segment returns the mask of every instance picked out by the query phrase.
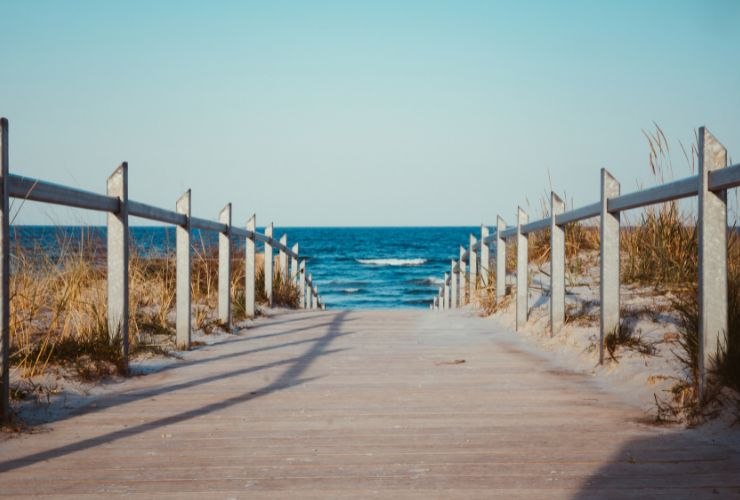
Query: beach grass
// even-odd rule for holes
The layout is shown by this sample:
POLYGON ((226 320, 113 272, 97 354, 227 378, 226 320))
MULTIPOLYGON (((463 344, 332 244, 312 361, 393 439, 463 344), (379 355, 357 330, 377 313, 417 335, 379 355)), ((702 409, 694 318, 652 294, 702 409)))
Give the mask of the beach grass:
MULTIPOLYGON (((53 255, 39 248, 27 249, 17 243, 13 249, 10 283, 11 298, 10 307, 11 363, 22 377, 30 378, 45 372, 51 366, 63 367, 81 378, 90 380, 113 374, 122 374, 126 364, 121 353, 121 338, 110 338, 107 323, 107 289, 105 244, 84 234, 80 241, 60 240, 53 255)), ((175 297, 176 266, 174 254, 152 257, 142 256, 131 247, 129 266, 129 350, 131 355, 147 352, 162 354, 175 350, 175 297)), ((217 320, 218 251, 198 241, 193 247, 191 287, 193 328, 207 334, 222 326, 217 320)), ((232 254, 231 294, 234 320, 239 321, 246 319, 244 300, 245 270, 244 252, 240 250, 232 254)), ((297 286, 277 273, 274 283, 273 304, 284 307, 298 307, 299 297, 297 286)), ((257 277, 257 304, 266 305, 264 290, 263 253, 256 256, 257 277)))
MULTIPOLYGON (((728 228, 728 329, 711 361, 709 395, 703 402, 698 400, 699 369, 698 248, 697 220, 695 211, 675 201, 647 207, 640 212, 636 220, 623 216, 620 234, 621 285, 641 289, 655 297, 670 297, 671 312, 677 319, 677 348, 672 351, 682 368, 683 376, 675 385, 668 400, 656 398, 660 416, 694 423, 702 417, 708 404, 715 402, 723 387, 729 387, 740 393, 740 233, 733 227, 728 228)), ((599 227, 586 221, 565 225, 566 266, 568 274, 581 279, 567 279, 565 284, 572 283, 598 285, 585 275, 589 269, 598 264, 599 227)), ((617 361, 619 349, 630 349, 649 355, 654 351, 632 327, 634 312, 623 311, 620 327, 607 334, 605 341, 610 360, 617 361)), ((649 150, 649 167, 656 182, 663 183, 673 179, 674 170, 668 140, 656 124, 655 131, 644 131, 649 150)), ((598 302, 587 296, 579 299, 576 294, 577 301, 566 306, 566 323, 598 328, 598 302)), ((529 263, 545 275, 549 275, 548 263, 550 259, 550 233, 549 229, 530 234, 528 244, 529 263)), ((489 315, 507 307, 511 303, 510 286, 503 301, 495 298, 495 269, 490 269, 489 287, 480 287, 477 301, 484 315, 489 315)), ((516 244, 512 237, 507 244, 506 273, 514 273, 516 244)), ((694 162, 696 147, 686 148, 681 144, 681 152, 691 175, 695 172, 694 162)), ((549 217, 549 197, 543 196, 540 202, 541 218, 549 217)))

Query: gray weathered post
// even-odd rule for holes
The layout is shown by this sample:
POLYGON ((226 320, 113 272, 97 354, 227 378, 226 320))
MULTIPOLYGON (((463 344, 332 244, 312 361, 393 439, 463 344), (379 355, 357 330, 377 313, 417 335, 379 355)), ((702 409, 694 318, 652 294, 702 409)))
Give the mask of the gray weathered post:
POLYGON ((247 236, 245 252, 245 308, 246 316, 254 319, 256 311, 255 281, 256 279, 256 248, 254 234, 256 231, 256 214, 254 214, 247 220, 246 228, 253 236, 247 236))
POLYGON ((299 244, 297 243, 293 245, 292 250, 293 255, 291 256, 290 267, 290 276, 291 282, 297 285, 298 273, 298 266, 299 244))
POLYGON ((449 277, 448 273, 444 273, 444 309, 449 309, 450 307, 450 288, 449 277))
POLYGON ((456 263, 454 259, 451 262, 450 274, 451 280, 450 290, 451 296, 451 308, 459 308, 458 295, 458 286, 459 272, 455 272, 456 263))
POLYGON ((490 249, 489 245, 486 241, 489 235, 489 229, 486 225, 481 225, 481 236, 480 243, 481 241, 480 256, 480 270, 481 284, 484 289, 488 288, 490 271, 490 249))
POLYGON ((312 310, 313 309, 317 309, 319 306, 320 301, 318 289, 318 285, 314 285, 313 290, 313 297, 314 297, 312 310))
POLYGON ((279 260, 280 272, 283 279, 283 284, 287 281, 289 276, 288 267, 288 255, 285 249, 288 243, 287 234, 283 234, 280 239, 279 260))
POLYGON ((0 373, 0 422, 7 423, 10 419, 10 363, 9 359, 10 343, 9 319, 10 315, 10 295, 9 284, 10 280, 9 209, 9 191, 8 187, 9 167, 9 121, 5 118, 0 118, 0 196, 2 200, 0 207, 0 373))
POLYGON ((520 206, 517 213, 517 231, 516 235, 517 241, 517 257, 516 268, 517 272, 516 279, 517 284, 516 301, 516 331, 525 325, 528 315, 528 235, 522 233, 522 226, 528 222, 528 216, 520 206))
POLYGON ((298 284, 300 300, 299 304, 299 308, 304 309, 306 308, 305 299, 306 290, 305 267, 305 260, 301 260, 299 267, 298 278, 298 284))
POLYGON ((308 274, 307 291, 307 309, 313 309, 314 307, 314 294, 313 287, 312 274, 308 274))
POLYGON ((551 337, 559 332, 564 322, 565 310, 565 240, 563 227, 556 224, 556 217, 564 211, 564 201, 553 192, 551 192, 550 221, 551 236, 550 269, 551 292, 550 301, 550 317, 551 337))
POLYGON ((268 307, 272 307, 273 303, 273 268, 274 264, 273 257, 273 251, 272 240, 274 228, 273 223, 270 223, 265 229, 265 236, 269 238, 269 241, 264 243, 264 262, 263 266, 264 274, 264 280, 265 294, 267 298, 268 307))
POLYGON ((486 240, 489 236, 490 232, 488 227, 484 225, 481 225, 481 232, 480 267, 481 284, 484 289, 488 288, 489 284, 490 268, 490 247, 486 240))
POLYGON ((128 275, 129 253, 128 208, 128 164, 124 162, 115 170, 107 180, 107 196, 119 198, 119 212, 107 214, 107 317, 109 337, 113 339, 119 338, 121 343, 123 358, 128 365, 129 337, 129 286, 128 275))
POLYGON ((306 309, 310 309, 311 307, 311 296, 312 292, 311 275, 309 274, 307 270, 306 279, 306 309))
POLYGON ((706 393, 706 378, 711 359, 718 354, 720 346, 727 346, 728 318, 727 242, 727 222, 726 191, 714 192, 709 190, 709 172, 726 167, 728 160, 727 149, 704 127, 700 127, 698 149, 699 157, 699 177, 698 196, 699 264, 698 268, 699 278, 698 290, 699 294, 699 396, 702 401, 706 393))
POLYGON ((186 216, 185 224, 176 228, 176 342, 179 349, 189 350, 191 342, 191 257, 190 253, 191 243, 191 191, 187 190, 176 203, 176 211, 186 216))
POLYGON ((459 258, 458 262, 459 268, 459 295, 458 300, 461 307, 467 304, 467 266, 464 259, 465 249, 461 244, 459 251, 459 258))
POLYGON ((219 320, 223 326, 227 331, 231 331, 231 299, 230 295, 231 273, 231 244, 232 206, 229 202, 219 213, 219 221, 226 226, 224 232, 219 233, 219 250, 218 254, 219 258, 218 275, 218 308, 219 320))
POLYGON ((477 296, 477 288, 478 260, 477 256, 478 254, 474 247, 477 242, 476 238, 471 233, 469 236, 469 283, 468 281, 469 289, 469 302, 473 303, 477 296))
POLYGON ((502 237, 502 233, 506 228, 506 224, 502 217, 497 216, 496 252, 496 303, 500 302, 504 297, 506 290, 506 286, 505 282, 506 276, 506 240, 502 237))
POLYGON ((600 297, 601 303, 599 353, 599 363, 603 365, 605 336, 619 329, 620 316, 620 257, 619 253, 620 245, 620 212, 610 213, 608 209, 608 199, 620 196, 620 184, 606 169, 601 168, 601 189, 600 244, 600 297))
POLYGON ((438 308, 438 296, 435 296, 433 300, 432 308, 435 310, 439 309, 438 308))

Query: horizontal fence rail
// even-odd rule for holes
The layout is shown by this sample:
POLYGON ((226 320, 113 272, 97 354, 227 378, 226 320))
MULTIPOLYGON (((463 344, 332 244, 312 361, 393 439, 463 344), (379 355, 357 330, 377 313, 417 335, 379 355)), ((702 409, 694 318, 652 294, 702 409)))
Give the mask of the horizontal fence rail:
POLYGON ((128 313, 129 218, 136 217, 176 226, 176 339, 179 349, 190 349, 192 332, 191 275, 192 262, 191 249, 191 234, 193 229, 219 233, 218 300, 218 319, 227 331, 232 330, 231 277, 231 242, 235 237, 246 241, 245 261, 245 310, 248 317, 254 317, 256 312, 256 261, 255 242, 262 242, 265 247, 265 294, 271 307, 273 296, 273 277, 275 270, 298 287, 300 297, 299 307, 305 309, 321 309, 325 307, 318 293, 318 288, 307 269, 305 259, 299 258, 298 244, 288 247, 286 234, 281 241, 272 238, 273 224, 268 225, 269 235, 256 232, 256 219, 253 214, 244 228, 232 225, 231 203, 226 205, 216 220, 195 217, 190 212, 191 193, 189 189, 177 202, 175 211, 128 199, 128 164, 123 162, 107 180, 107 194, 96 193, 10 173, 9 156, 9 126, 7 118, 0 118, 0 197, 2 204, 0 211, 0 420, 7 421, 10 417, 9 397, 10 393, 10 293, 9 198, 15 198, 107 213, 108 330, 112 338, 121 337, 124 359, 128 360, 128 313), (280 253, 277 267, 272 257, 273 249, 280 253))
POLYGON ((699 131, 698 174, 643 190, 620 195, 619 182, 604 168, 601 172, 601 201, 563 212, 563 203, 556 193, 551 193, 550 216, 527 223, 525 212, 519 207, 516 225, 507 227, 500 216, 492 230, 483 224, 479 240, 471 235, 467 249, 461 246, 458 260, 451 261, 450 269, 430 307, 434 309, 457 308, 471 302, 477 292, 477 284, 488 284, 489 269, 495 269, 496 302, 500 304, 507 292, 505 267, 507 239, 516 237, 516 330, 520 329, 527 320, 527 303, 528 257, 526 249, 528 235, 550 229, 550 333, 555 336, 564 325, 565 305, 565 253, 564 232, 566 224, 598 217, 600 233, 600 299, 601 305, 599 362, 603 363, 605 337, 620 325, 619 302, 619 243, 620 213, 624 211, 696 196, 698 200, 699 267, 698 300, 700 315, 699 333, 700 337, 700 399, 704 395, 709 359, 724 342, 728 327, 727 304, 727 223, 726 190, 740 186, 740 164, 729 166, 727 151, 704 126, 699 131))

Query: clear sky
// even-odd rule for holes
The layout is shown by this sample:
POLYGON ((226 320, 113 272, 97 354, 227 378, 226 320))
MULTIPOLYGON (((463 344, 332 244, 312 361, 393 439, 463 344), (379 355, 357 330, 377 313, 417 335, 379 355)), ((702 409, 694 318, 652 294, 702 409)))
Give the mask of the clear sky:
MULTIPOLYGON (((11 121, 11 172, 102 192, 107 175, 122 161, 129 161, 130 198, 170 208, 185 189, 192 188, 194 214, 212 219, 227 200, 233 202, 235 224, 256 211, 259 225, 274 220, 277 225, 470 225, 494 222, 498 212, 511 222, 518 203, 539 214, 538 198, 552 186, 580 206, 598 200, 599 168, 605 165, 622 183, 624 193, 651 181, 643 130, 659 123, 671 140, 691 143, 696 126, 705 125, 740 159, 740 4, 737 0, 530 2, 394 1, 348 2, 20 1, 0 0, 0 114, 11 121)), ((72 223, 105 220, 70 211, 25 205, 15 223, 72 223)), ((674 156, 678 178, 689 174, 676 146, 674 156)))

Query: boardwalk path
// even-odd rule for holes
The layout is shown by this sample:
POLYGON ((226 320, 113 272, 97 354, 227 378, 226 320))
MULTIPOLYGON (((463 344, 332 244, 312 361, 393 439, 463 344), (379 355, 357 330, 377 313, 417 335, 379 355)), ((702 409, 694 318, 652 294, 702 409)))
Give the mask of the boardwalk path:
POLYGON ((220 344, 201 348, 169 369, 122 383, 80 414, 50 423, 52 430, 0 442, 0 495, 55 494, 75 497, 116 493, 202 498, 253 497, 272 493, 282 497, 319 498, 344 495, 389 497, 408 496, 447 498, 492 497, 584 497, 625 494, 673 498, 684 495, 711 497, 715 486, 725 495, 740 495, 740 455, 721 445, 698 440, 694 434, 657 428, 639 423, 643 414, 596 388, 588 377, 553 369, 547 360, 521 350, 508 334, 496 334, 491 323, 459 312, 434 313, 426 311, 326 312, 285 314, 220 344))

